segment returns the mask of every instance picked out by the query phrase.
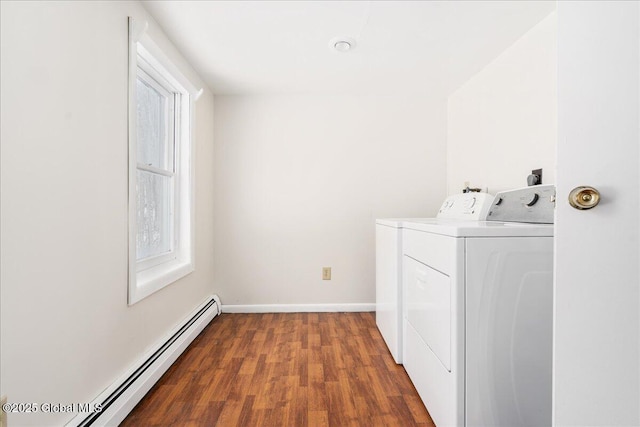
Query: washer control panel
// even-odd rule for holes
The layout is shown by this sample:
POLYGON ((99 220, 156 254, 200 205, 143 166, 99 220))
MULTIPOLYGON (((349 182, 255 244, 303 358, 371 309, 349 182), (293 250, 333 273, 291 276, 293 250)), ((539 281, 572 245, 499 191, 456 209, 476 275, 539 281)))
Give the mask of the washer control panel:
POLYGON ((497 193, 493 202, 489 209, 486 219, 488 221, 519 222, 553 224, 556 194, 555 185, 536 185, 497 193))
POLYGON ((484 220, 491 205, 495 197, 487 193, 473 192, 456 194, 446 198, 438 212, 437 218, 461 219, 476 220, 484 220))

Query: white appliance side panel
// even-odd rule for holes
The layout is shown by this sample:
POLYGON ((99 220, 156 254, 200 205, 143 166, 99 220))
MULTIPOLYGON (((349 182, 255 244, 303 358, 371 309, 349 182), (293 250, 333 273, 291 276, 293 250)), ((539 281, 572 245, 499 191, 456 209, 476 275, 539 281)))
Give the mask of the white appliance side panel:
POLYGON ((406 276, 406 311, 408 321, 439 360, 447 371, 451 371, 451 321, 452 317, 451 296, 452 291, 449 277, 407 256, 404 262, 404 272, 406 276))
POLYGON ((466 295, 466 426, 536 426, 551 425, 552 405, 552 336, 553 302, 553 237, 526 237, 522 238, 466 238, 466 264, 467 268, 466 295))
POLYGON ((401 277, 402 241, 402 229, 378 224, 376 228, 376 323, 396 363, 402 363, 402 281, 401 277))

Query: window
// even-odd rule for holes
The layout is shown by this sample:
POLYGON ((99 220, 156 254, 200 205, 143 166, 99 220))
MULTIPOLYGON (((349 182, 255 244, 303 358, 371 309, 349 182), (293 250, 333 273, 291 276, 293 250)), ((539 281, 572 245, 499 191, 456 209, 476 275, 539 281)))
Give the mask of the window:
POLYGON ((129 286, 128 301, 130 305, 161 289, 193 271, 191 132, 191 117, 195 92, 192 85, 166 57, 144 31, 140 31, 135 22, 130 19, 129 92, 129 286))

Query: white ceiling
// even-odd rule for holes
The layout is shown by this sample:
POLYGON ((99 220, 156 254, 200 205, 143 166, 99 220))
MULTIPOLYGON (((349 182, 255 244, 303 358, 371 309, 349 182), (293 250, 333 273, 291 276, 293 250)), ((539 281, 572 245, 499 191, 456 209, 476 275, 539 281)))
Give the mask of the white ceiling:
POLYGON ((144 5, 174 43, 216 94, 383 94, 416 93, 428 95, 446 95, 462 84, 537 23, 555 9, 555 1, 145 1, 144 5), (345 54, 330 49, 330 40, 338 36, 349 36, 356 40, 357 47, 345 54))

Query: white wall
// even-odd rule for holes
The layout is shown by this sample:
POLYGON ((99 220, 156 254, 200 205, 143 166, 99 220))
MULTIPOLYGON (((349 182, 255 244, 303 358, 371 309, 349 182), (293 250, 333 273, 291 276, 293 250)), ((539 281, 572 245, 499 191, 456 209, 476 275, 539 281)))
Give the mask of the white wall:
MULTIPOLYGON (((65 404, 89 402, 136 361, 169 330, 213 292, 213 269, 210 261, 213 248, 212 214, 213 96, 207 89, 196 105, 196 272, 133 306, 127 307, 127 15, 143 20, 147 15, 138 2, 2 2, 1 7, 1 364, 0 392, 12 402, 60 403, 65 404)), ((9 425, 60 425, 70 418, 70 414, 40 414, 9 414, 9 425)), ((149 30, 191 80, 200 80, 179 56, 152 21, 149 30)))
POLYGON ((418 97, 346 96, 215 96, 215 200, 214 229, 216 237, 214 258, 215 286, 224 304, 374 303, 375 299, 374 220, 378 217, 415 217, 434 216, 445 194, 445 101, 435 102, 418 97), (321 281, 321 270, 325 266, 333 267, 332 281, 321 281))
POLYGON ((447 193, 459 192, 464 186, 464 181, 469 181, 472 187, 488 188, 489 193, 526 186, 526 178, 532 169, 543 168, 543 183, 555 183, 555 153, 557 137, 557 18, 554 12, 534 27, 481 71, 450 96, 448 102, 447 193))

